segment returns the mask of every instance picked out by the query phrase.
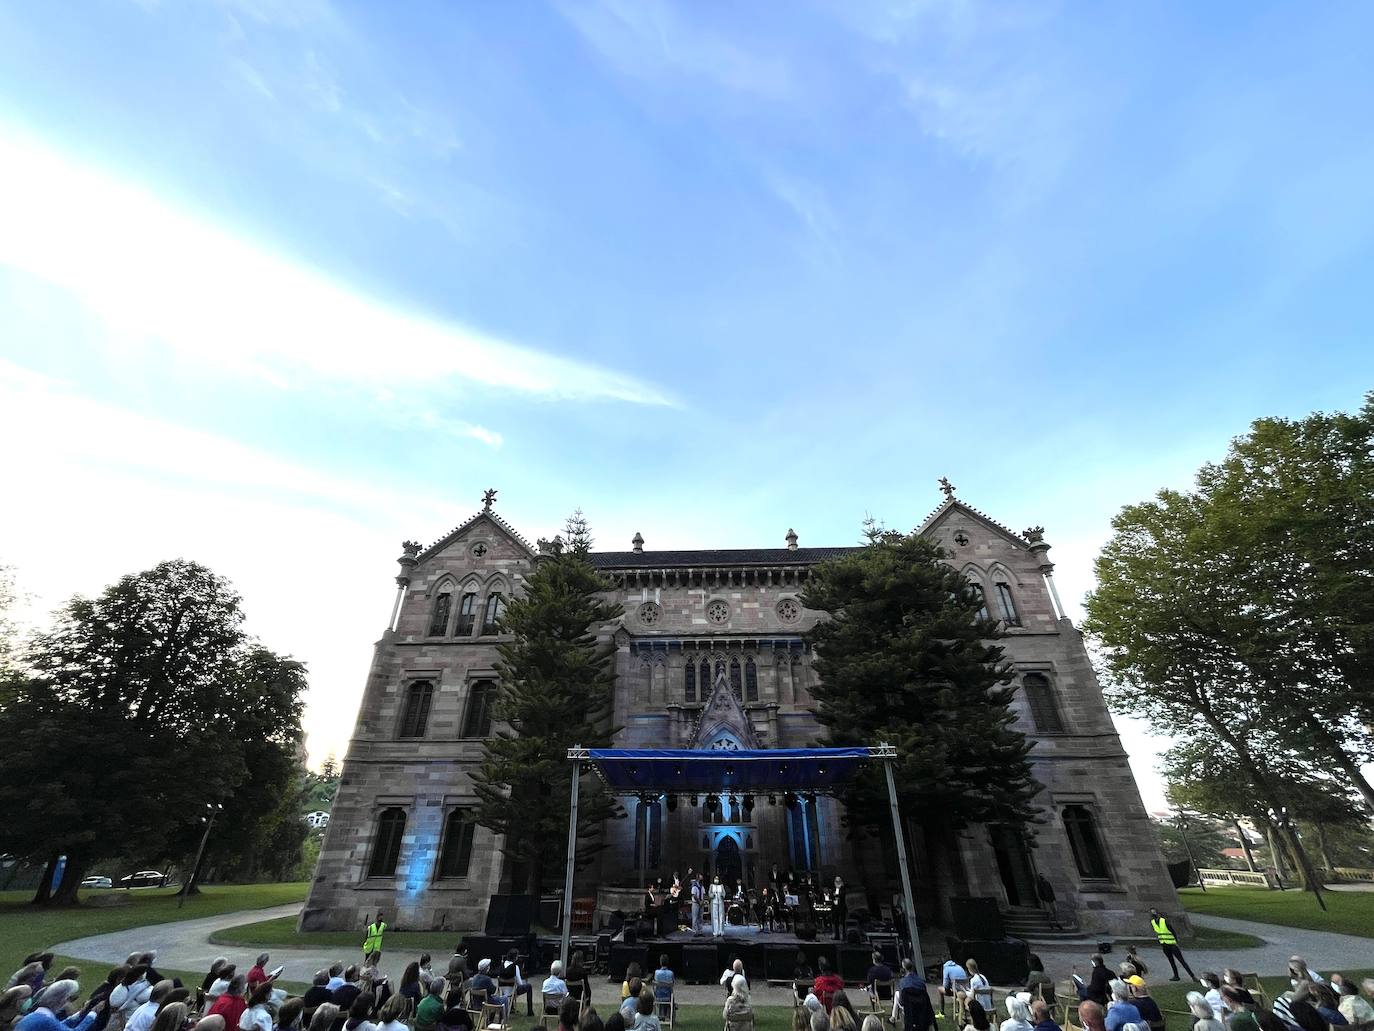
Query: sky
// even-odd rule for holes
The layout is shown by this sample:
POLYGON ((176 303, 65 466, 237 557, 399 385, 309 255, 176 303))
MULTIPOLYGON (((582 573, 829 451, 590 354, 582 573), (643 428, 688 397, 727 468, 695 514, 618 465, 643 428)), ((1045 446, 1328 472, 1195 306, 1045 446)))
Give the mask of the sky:
MULTIPOLYGON (((0 0, 0 437, 8 490, 0 512, 0 563, 13 565, 34 624, 67 598, 177 555, 208 563, 242 591, 250 631, 311 669, 306 726, 312 763, 345 750, 374 644, 388 619, 401 540, 433 541, 477 511, 484 488, 499 488, 497 510, 529 539, 551 535, 581 506, 602 548, 623 549, 638 530, 652 548, 779 546, 791 526, 806 546, 856 543, 864 516, 914 527, 941 501, 935 479, 948 475, 962 498, 1013 528, 1043 524, 1063 599, 1075 618, 1115 511, 1189 479, 1255 417, 1354 408, 1374 382, 1374 136, 1367 129, 1374 98, 1374 6, 1237 2, 1095 5, 849 0, 752 4, 658 0, 354 3, 319 0, 88 0, 76 5, 0 0)), ((1149 809, 1164 804, 1145 728, 1119 719, 1149 809)))

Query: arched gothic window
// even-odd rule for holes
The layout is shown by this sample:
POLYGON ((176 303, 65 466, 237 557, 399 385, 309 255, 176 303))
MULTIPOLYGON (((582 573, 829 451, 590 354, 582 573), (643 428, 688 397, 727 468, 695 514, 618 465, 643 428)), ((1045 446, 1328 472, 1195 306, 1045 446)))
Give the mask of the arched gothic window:
POLYGON ((742 698, 742 692, 741 667, 738 658, 733 658, 730 660, 729 673, 729 680, 731 689, 737 698, 742 698))
POLYGON ((458 617, 455 629, 455 636, 462 637, 468 637, 472 635, 475 623, 477 593, 469 591, 463 593, 460 602, 458 617))
POLYGON ((746 701, 755 702, 759 701, 759 693, 757 667, 753 657, 746 658, 744 670, 744 685, 745 691, 744 696, 746 701))
POLYGON ((446 633, 451 610, 452 594, 446 590, 438 595, 435 601, 429 631, 429 636, 442 636, 446 633))
POLYGON ((466 738, 484 738, 490 735, 496 691, 496 684, 491 681, 476 681, 471 685, 462 736, 466 738))
POLYGON ((1008 582, 1004 581, 996 581, 995 587, 999 609, 999 616, 1010 626, 1019 626, 1020 622, 1014 601, 1012 590, 1008 582))
POLYGON ((695 702, 697 697, 696 674, 696 667, 693 661, 688 661, 684 667, 684 692, 685 700, 689 702, 695 702))
POLYGON ((1110 870, 1094 816, 1087 805, 1072 804, 1063 807, 1062 820, 1079 874, 1085 879, 1108 880, 1111 876, 1110 870))
POLYGON ((505 612, 505 603, 502 594, 498 591, 493 591, 488 597, 483 620, 482 635, 494 634, 499 632, 499 622, 505 612))
POLYGON ((1054 689, 1045 674, 1031 672, 1024 675, 1022 679, 1023 689, 1033 724, 1038 732, 1048 734, 1064 733, 1065 728, 1061 713, 1056 700, 1054 689))
POLYGON ((406 815, 403 809, 396 807, 384 809, 378 820, 376 834, 368 867, 368 877, 385 877, 394 875, 397 868, 406 822, 406 815))
POLYGON ((711 666, 709 660, 703 659, 701 663, 700 674, 700 687, 701 697, 703 701, 709 700, 714 686, 711 674, 711 666))
POLYGON ((419 738, 424 736, 433 698, 433 684, 429 681, 420 681, 410 685, 407 690, 398 736, 402 738, 419 738))
POLYGON ((436 873, 437 878, 467 877, 469 870, 475 826, 470 810, 460 809, 450 810, 445 820, 440 855, 436 873))
POLYGON ((969 585, 971 590, 975 593, 979 604, 979 608, 976 615, 977 620, 988 620, 990 615, 987 605, 985 592, 981 583, 970 581, 969 585))

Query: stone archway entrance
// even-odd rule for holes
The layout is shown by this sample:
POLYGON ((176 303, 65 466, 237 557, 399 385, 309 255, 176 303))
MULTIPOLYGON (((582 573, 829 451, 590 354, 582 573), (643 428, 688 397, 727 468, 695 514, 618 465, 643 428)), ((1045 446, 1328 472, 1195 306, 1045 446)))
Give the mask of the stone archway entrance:
POLYGON ((721 878, 722 883, 731 888, 740 882, 743 874, 743 867, 741 854, 738 844, 732 835, 724 834, 718 842, 714 854, 715 873, 721 878))

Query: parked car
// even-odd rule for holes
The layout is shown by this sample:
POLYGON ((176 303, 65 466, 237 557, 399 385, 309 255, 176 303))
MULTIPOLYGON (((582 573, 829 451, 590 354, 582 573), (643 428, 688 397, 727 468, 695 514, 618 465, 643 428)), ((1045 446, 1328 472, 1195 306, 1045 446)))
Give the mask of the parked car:
POLYGON ((92 875, 85 878, 81 883, 81 888, 96 889, 108 889, 113 887, 112 879, 108 876, 100 875, 92 875))
POLYGON ((122 877, 119 882, 121 887, 128 888, 155 886, 164 886, 168 878, 167 874, 153 870, 142 870, 122 877))

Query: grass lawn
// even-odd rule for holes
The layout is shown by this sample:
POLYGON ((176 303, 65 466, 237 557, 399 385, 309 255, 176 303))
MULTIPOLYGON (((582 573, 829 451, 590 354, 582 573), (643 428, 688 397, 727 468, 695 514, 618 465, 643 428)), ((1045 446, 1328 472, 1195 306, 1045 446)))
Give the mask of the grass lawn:
MULTIPOLYGON (((338 946, 357 951, 363 940, 363 930, 297 932, 295 918, 290 917, 260 921, 216 931, 209 939, 216 944, 251 947, 275 947, 338 946)), ((436 958, 451 955, 461 937, 470 932, 458 930, 444 931, 397 931, 388 929, 385 938, 386 950, 410 953, 430 952, 436 959, 436 966, 442 966, 436 958)))
MULTIPOLYGON (((0 892, 0 969, 6 977, 19 967, 25 955, 71 939, 147 925, 172 922, 305 900, 306 883, 204 886, 200 895, 189 898, 182 909, 178 909, 174 889, 142 889, 129 892, 129 905, 100 908, 84 904, 73 907, 42 908, 29 905, 32 892, 0 892)), ((82 967, 87 988, 94 986, 95 967, 102 967, 100 974, 108 973, 108 964, 96 964, 76 958, 70 962, 82 967)), ((119 888, 82 893, 83 899, 98 894, 119 894, 119 888)), ((198 982, 205 972, 193 973, 198 982)))
POLYGON ((1282 891, 1234 886, 1208 887, 1205 893, 1195 888, 1181 890, 1178 895, 1189 912, 1374 938, 1374 892, 1326 892, 1323 897, 1328 908, 1325 912, 1320 909, 1311 893, 1294 890, 1282 891))

